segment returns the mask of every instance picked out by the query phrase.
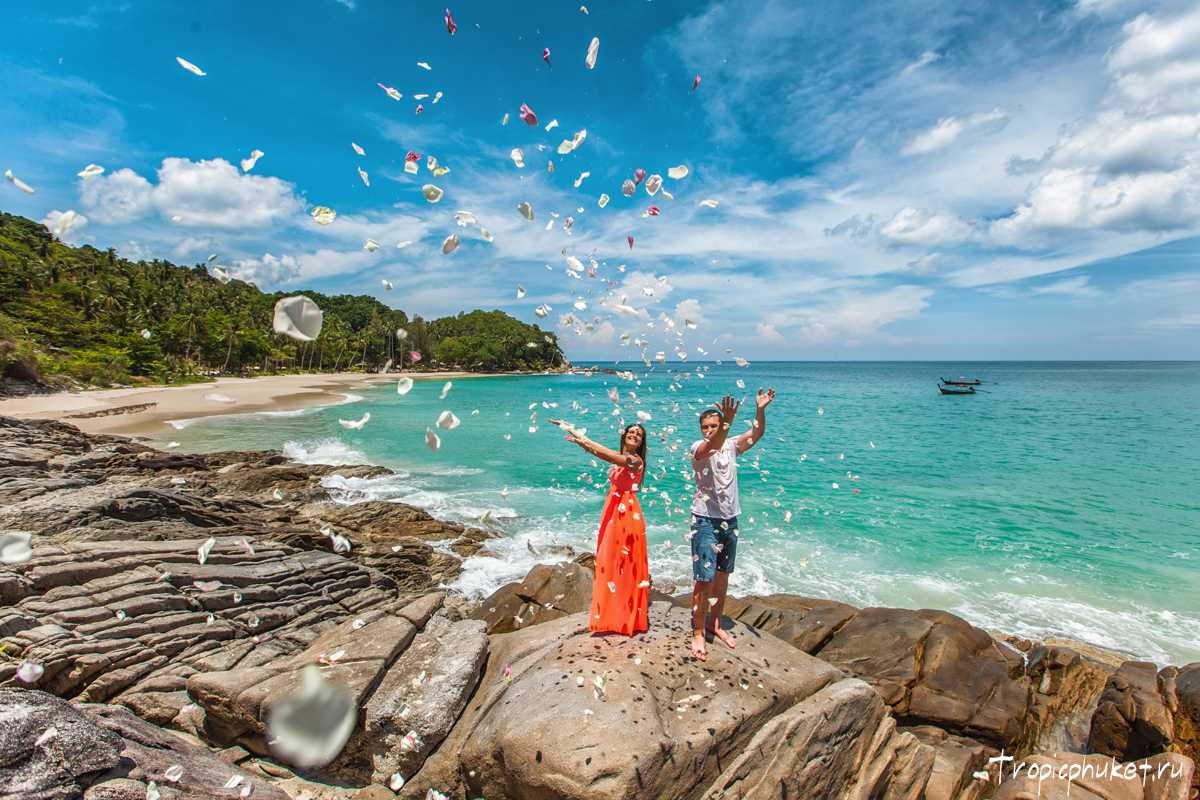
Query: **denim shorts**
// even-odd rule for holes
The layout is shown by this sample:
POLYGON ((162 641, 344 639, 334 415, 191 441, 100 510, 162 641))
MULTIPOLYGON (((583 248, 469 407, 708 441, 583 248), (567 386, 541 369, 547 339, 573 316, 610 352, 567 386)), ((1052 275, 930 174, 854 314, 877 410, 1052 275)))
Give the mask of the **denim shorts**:
POLYGON ((693 576, 695 581, 710 582, 714 580, 717 572, 733 573, 737 547, 738 527, 737 517, 724 519, 693 515, 691 526, 691 545, 693 561, 693 576))

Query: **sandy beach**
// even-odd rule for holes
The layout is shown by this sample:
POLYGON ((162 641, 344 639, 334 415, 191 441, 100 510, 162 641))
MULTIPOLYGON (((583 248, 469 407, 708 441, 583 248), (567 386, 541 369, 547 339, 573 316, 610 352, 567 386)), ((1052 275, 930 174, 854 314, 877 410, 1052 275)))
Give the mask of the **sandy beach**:
MULTIPOLYGON (((213 382, 174 387, 146 387, 70 392, 15 398, 0 399, 0 415, 26 419, 53 419, 68 422, 87 432, 163 438, 166 434, 167 421, 238 413, 294 410, 306 407, 335 404, 345 400, 345 394, 377 384, 395 382, 399 374, 330 373, 239 378, 220 378, 213 382)), ((459 372, 408 373, 416 381, 491 377, 487 374, 459 372)))

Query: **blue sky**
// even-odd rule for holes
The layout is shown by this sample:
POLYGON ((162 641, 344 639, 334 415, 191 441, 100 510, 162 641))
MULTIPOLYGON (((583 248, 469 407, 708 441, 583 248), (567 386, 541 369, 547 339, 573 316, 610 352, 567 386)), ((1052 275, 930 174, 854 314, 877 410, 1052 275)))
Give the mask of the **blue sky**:
POLYGON ((980 3, 611 2, 571 3, 452 3, 459 32, 447 35, 442 4, 338 0, 280 3, 174 3, 131 0, 14 8, 0 63, 0 165, 37 189, 32 195, 0 183, 0 209, 56 224, 68 209, 78 215, 65 240, 192 265, 208 258, 266 289, 369 293, 406 312, 435 316, 477 307, 498 308, 557 330, 569 357, 722 356, 811 359, 1200 358, 1200 9, 1191 5, 1113 0, 980 3), (638 168, 661 176, 669 194, 622 196, 621 185, 638 168), (337 210, 337 221, 321 227, 307 213, 316 204, 337 210), (595 70, 583 63, 592 36, 601 39, 595 70), (404 155, 423 154, 419 175, 404 173, 404 155), (581 129, 587 137, 572 153, 555 152, 581 129), (523 101, 538 114, 537 128, 517 118, 523 101), (429 154, 451 172, 434 178, 423 159, 429 154), (436 205, 421 195, 426 182, 446 192, 436 205), (255 148, 266 153, 247 173, 239 165, 255 148), (89 162, 106 168, 99 177, 76 177, 89 162), (458 232, 460 248, 444 256, 440 245, 458 232), (177 55, 206 71, 202 78, 179 67, 177 55), (455 211, 470 211, 479 224, 456 225, 455 211), (532 223, 516 212, 521 201, 534 206, 532 223), (689 176, 671 180, 667 169, 682 164, 689 176), (509 157, 513 147, 524 151, 523 170, 509 157), (404 95, 393 101, 377 83, 404 95))

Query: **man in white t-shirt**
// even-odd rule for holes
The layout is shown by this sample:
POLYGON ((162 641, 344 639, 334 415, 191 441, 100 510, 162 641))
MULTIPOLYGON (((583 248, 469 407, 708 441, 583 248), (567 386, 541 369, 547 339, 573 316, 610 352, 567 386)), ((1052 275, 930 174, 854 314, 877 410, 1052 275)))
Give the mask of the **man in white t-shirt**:
POLYGON ((692 445, 691 451, 695 488, 692 510, 691 539, 694 583, 691 655, 702 661, 707 659, 706 641, 716 638, 732 649, 736 646, 735 636, 722 628, 721 620, 729 579, 735 563, 740 508, 737 478, 737 456, 753 447, 765 432, 765 410, 775 397, 775 389, 759 390, 756 397, 757 410, 753 428, 741 435, 729 440, 728 434, 740 403, 729 396, 724 397, 718 409, 709 409, 701 413, 699 422, 703 438, 692 445))

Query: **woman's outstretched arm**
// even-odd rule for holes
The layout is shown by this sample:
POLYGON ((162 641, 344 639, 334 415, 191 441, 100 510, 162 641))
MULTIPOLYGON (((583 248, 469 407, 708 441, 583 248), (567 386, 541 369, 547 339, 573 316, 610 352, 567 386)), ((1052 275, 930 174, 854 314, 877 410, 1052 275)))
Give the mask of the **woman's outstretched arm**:
POLYGON ((551 423, 568 430, 566 441, 577 444, 583 449, 596 457, 615 465, 622 466, 638 471, 642 469, 642 461, 636 455, 618 452, 591 440, 574 430, 561 424, 561 420, 550 420, 551 423))

